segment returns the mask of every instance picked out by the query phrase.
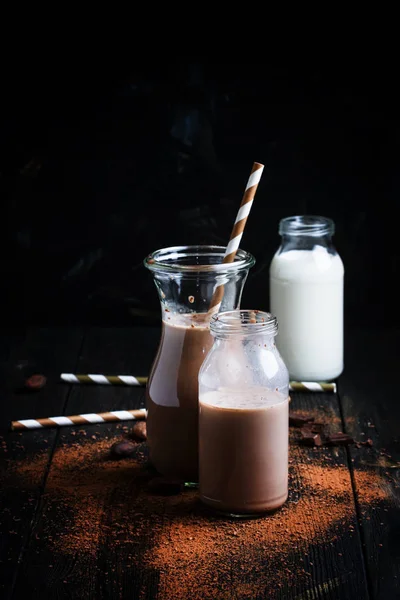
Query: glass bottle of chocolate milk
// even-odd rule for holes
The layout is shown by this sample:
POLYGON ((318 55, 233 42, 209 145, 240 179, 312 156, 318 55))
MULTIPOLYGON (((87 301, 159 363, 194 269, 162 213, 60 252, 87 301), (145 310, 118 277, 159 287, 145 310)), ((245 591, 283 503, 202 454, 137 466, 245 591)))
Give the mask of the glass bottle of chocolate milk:
POLYGON ((286 501, 288 493, 288 437, 289 373, 273 341, 277 331, 277 319, 269 313, 246 310, 238 310, 219 314, 212 318, 210 328, 215 341, 199 372, 199 483, 201 500, 217 511, 238 517, 259 515, 278 508, 286 501))
POLYGON ((198 482, 198 372, 213 342, 209 327, 212 312, 207 312, 216 286, 223 286, 224 291, 220 310, 231 310, 239 308, 243 287, 250 268, 255 264, 255 258, 239 248, 233 263, 222 264, 225 248, 218 246, 186 246, 167 248, 155 251, 145 259, 144 264, 152 272, 161 304, 162 327, 160 344, 150 373, 146 391, 147 419, 147 432, 151 463, 162 475, 194 483, 198 482))

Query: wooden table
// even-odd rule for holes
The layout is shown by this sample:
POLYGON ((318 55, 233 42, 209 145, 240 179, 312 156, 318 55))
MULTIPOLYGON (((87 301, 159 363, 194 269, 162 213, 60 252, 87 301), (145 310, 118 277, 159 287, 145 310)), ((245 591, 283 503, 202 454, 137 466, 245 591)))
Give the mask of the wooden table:
POLYGON ((144 406, 144 388, 69 385, 59 382, 60 372, 147 374, 158 343, 159 329, 138 327, 130 329, 35 328, 25 332, 5 332, 1 350, 2 371, 0 460, 1 472, 0 508, 1 520, 0 557, 0 598, 145 598, 320 599, 400 599, 400 514, 399 510, 400 408, 395 381, 399 373, 398 331, 364 330, 348 331, 345 350, 346 368, 338 383, 338 394, 292 393, 292 409, 326 421, 332 431, 345 431, 361 442, 372 440, 368 444, 346 447, 305 448, 298 443, 298 431, 291 430, 290 496, 284 510, 259 520, 233 522, 212 516, 199 505, 197 491, 188 489, 178 495, 162 496, 149 493, 145 444, 138 444, 136 457, 107 463, 108 448, 128 432, 120 423, 16 433, 7 431, 11 419, 77 414, 144 406), (27 372, 44 372, 49 382, 40 392, 30 393, 20 388, 27 372))

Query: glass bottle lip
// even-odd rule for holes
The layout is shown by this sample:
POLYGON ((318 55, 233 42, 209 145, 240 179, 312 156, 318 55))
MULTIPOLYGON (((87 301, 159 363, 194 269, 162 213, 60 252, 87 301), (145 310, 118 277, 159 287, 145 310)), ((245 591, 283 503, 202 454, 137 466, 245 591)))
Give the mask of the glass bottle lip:
POLYGON ((298 236, 302 235, 311 236, 333 235, 335 230, 335 225, 333 220, 327 217, 316 215, 296 215, 281 219, 279 223, 279 233, 281 236, 285 235, 298 236))
POLYGON ((237 310, 222 312, 213 316, 210 323, 210 332, 216 337, 223 337, 233 335, 250 336, 256 334, 266 334, 275 336, 278 331, 278 325, 277 318, 270 313, 258 310, 242 309, 237 310))
POLYGON ((189 246, 176 246, 159 249, 149 254, 144 260, 144 266, 151 271, 173 273, 204 273, 208 272, 215 273, 226 273, 251 268, 255 263, 255 259, 252 254, 239 248, 232 263, 222 263, 226 247, 215 245, 191 245, 189 246))

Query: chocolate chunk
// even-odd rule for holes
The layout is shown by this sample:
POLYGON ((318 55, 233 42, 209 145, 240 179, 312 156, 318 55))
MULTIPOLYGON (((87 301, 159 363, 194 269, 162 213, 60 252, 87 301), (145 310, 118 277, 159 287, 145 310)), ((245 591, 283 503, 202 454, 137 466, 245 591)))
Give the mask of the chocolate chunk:
POLYGON ((117 458, 124 458, 132 456, 132 455, 136 449, 136 444, 128 440, 123 441, 114 443, 110 450, 110 455, 117 458))
POLYGON ((340 432, 338 433, 331 434, 327 436, 326 444, 329 445, 342 445, 347 446, 354 443, 354 439, 350 436, 344 433, 340 432))
POLYGON ((38 390, 42 388, 46 385, 47 380, 45 376, 40 374, 36 374, 31 376, 25 381, 25 387, 31 390, 38 390))
POLYGON ((299 416, 292 414, 289 413, 289 426, 299 427, 303 427, 305 424, 310 423, 314 421, 314 417, 305 417, 299 416))
POLYGON ((138 421, 133 424, 133 425, 130 432, 130 436, 134 439, 139 441, 143 441, 147 439, 147 429, 146 422, 144 421, 138 421))
POLYGON ((161 477, 156 477, 150 480, 147 485, 148 491, 154 494, 165 495, 176 495, 180 493, 182 489, 183 485, 181 481, 172 479, 165 478, 160 476, 161 477))
POLYGON ((302 428, 304 430, 310 431, 314 433, 324 433, 326 426, 324 423, 318 422, 310 422, 305 424, 302 428))
POLYGON ((319 433, 314 433, 310 431, 305 430, 301 430, 301 437, 300 442, 304 445, 316 447, 322 446, 322 441, 321 437, 319 433))

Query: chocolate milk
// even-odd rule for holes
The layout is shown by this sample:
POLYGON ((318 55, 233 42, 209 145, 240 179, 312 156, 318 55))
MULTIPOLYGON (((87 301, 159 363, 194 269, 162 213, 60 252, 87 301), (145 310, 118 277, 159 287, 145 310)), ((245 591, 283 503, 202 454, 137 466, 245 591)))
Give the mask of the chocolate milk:
POLYGON ((162 337, 148 383, 146 396, 148 413, 147 420, 147 431, 151 462, 160 473, 166 476, 193 482, 198 482, 198 374, 200 367, 213 343, 209 328, 196 324, 196 315, 188 316, 183 315, 179 317, 171 317, 173 324, 162 321, 162 337))
POLYGON ((200 398, 199 440, 199 472, 200 494, 203 502, 219 511, 239 515, 263 513, 278 508, 287 500, 288 491, 288 398, 279 393, 262 388, 229 389, 223 388, 217 391, 202 394, 200 398))

